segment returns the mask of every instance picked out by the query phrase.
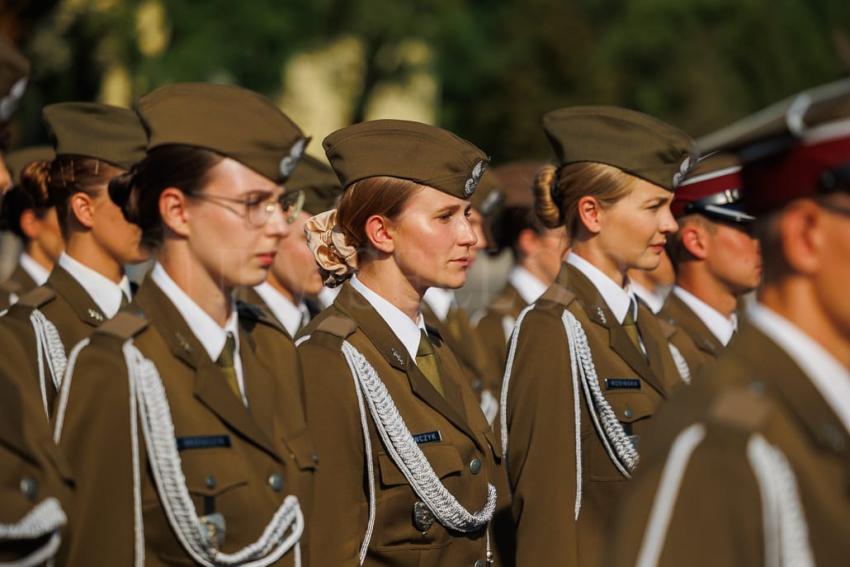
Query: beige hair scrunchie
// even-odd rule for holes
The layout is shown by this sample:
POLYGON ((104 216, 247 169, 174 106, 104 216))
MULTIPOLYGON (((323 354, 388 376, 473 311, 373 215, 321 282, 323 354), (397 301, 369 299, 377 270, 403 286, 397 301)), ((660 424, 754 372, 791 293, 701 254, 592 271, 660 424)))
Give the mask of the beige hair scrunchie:
POLYGON ((325 277, 324 284, 334 288, 341 284, 357 271, 358 267, 357 249, 347 243, 345 235, 337 224, 337 209, 332 209, 309 218, 304 227, 307 243, 325 277))

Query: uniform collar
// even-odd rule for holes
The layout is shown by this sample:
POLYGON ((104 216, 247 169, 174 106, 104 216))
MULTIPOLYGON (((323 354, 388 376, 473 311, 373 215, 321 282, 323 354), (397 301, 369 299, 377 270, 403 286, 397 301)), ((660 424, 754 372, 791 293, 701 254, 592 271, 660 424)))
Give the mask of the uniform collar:
POLYGON ((455 295, 453 291, 448 289, 432 287, 427 290, 423 298, 425 302, 431 309, 441 322, 445 320, 450 310, 456 303, 455 295))
POLYGON ((59 257, 58 264, 74 278, 103 312, 107 318, 112 318, 118 313, 122 302, 122 294, 129 300, 133 299, 129 280, 125 274, 117 285, 98 272, 84 265, 64 252, 59 257))
POLYGON ((24 271, 30 276, 37 286, 41 286, 45 284, 49 276, 50 272, 32 258, 31 256, 24 252, 20 255, 19 264, 24 271))
POLYGON ((748 320, 764 334, 782 348, 808 377, 823 398, 839 418, 846 429, 850 433, 850 371, 846 368, 819 344, 792 323, 772 310, 758 303, 754 303, 747 309, 748 320))
POLYGON ((658 314, 663 307, 667 297, 670 291, 669 287, 662 288, 660 292, 653 292, 641 284, 636 281, 630 281, 630 288, 633 294, 643 301, 653 314, 658 314))
POLYGON ((589 262, 571 251, 565 261, 574 267, 587 277, 597 290, 618 322, 622 324, 625 318, 633 296, 628 285, 624 288, 621 287, 609 277, 589 262))
POLYGON ((728 344, 737 328, 737 316, 733 313, 731 317, 727 318, 697 297, 681 287, 676 286, 673 291, 699 318, 719 341, 725 346, 728 344))
POLYGON ((387 324, 408 352, 412 360, 415 360, 421 338, 421 331, 425 330, 424 319, 420 312, 418 316, 418 322, 414 323, 410 318, 394 305, 373 291, 365 285, 354 275, 350 281, 353 288, 365 299, 387 324))
POLYGON ((323 310, 334 303, 334 301, 341 290, 341 286, 334 288, 323 286, 319 292, 317 296, 319 302, 323 310))
POLYGON ((303 301, 297 305, 291 301, 279 291, 266 281, 261 284, 253 288, 263 300, 272 313, 284 327, 291 337, 295 337, 302 324, 310 317, 308 312, 306 319, 304 314, 307 309, 306 305, 303 301))
POLYGON ((183 291, 173 280, 158 261, 151 272, 151 278, 174 305, 181 315, 189 328, 201 344, 211 360, 215 362, 219 357, 225 345, 228 333, 233 333, 236 345, 234 357, 238 358, 239 350, 238 314, 235 305, 231 305, 231 314, 224 327, 220 326, 183 291))
POLYGON ((521 266, 515 266, 511 271, 508 277, 508 281, 516 290, 525 303, 529 305, 534 304, 548 287, 525 268, 521 266))

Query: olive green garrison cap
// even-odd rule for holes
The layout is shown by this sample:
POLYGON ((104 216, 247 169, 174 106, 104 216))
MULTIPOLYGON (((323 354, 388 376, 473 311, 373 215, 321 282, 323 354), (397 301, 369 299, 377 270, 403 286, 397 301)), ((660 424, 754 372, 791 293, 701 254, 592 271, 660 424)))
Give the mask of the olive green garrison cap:
POLYGON ((347 127, 332 133, 323 140, 323 146, 331 165, 344 188, 359 180, 379 176, 387 176, 405 179, 429 186, 462 199, 468 199, 473 195, 486 168, 489 159, 481 150, 469 142, 441 128, 410 121, 385 119, 365 122, 347 127))
POLYGON ((602 106, 580 106, 559 109, 546 113, 543 117, 543 128, 554 150, 560 165, 584 162, 605 163, 670 191, 674 191, 696 161, 697 157, 693 140, 684 132, 655 118, 639 112, 618 107, 602 106))
POLYGON ((302 191, 305 197, 303 210, 312 215, 316 215, 335 207, 338 197, 343 193, 337 177, 332 169, 323 162, 309 155, 304 155, 296 167, 286 184, 287 191, 302 191))
POLYGON ((21 172, 30 164, 36 162, 52 161, 55 156, 55 152, 51 146, 33 146, 17 149, 9 152, 5 157, 7 165, 13 179, 14 185, 19 185, 21 172))
POLYGON ((82 102, 68 102, 49 105, 43 109, 42 114, 49 131, 52 144, 57 156, 69 155, 91 157, 110 163, 123 169, 128 169, 145 156, 146 137, 145 132, 136 113, 129 109, 96 103, 82 102))
POLYGON ((302 155, 309 140, 297 125, 268 99, 254 92, 237 86, 199 83, 183 83, 164 86, 144 96, 138 101, 137 108, 149 136, 148 149, 169 145, 187 145, 208 149, 237 161, 275 182, 282 183, 288 179, 302 155))

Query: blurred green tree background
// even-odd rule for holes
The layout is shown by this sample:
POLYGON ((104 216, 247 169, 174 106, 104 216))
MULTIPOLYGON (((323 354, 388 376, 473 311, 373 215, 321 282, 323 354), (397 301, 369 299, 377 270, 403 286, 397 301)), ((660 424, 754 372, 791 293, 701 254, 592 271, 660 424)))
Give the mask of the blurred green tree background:
POLYGON ((641 110, 665 119, 698 137, 800 89, 850 75, 850 1, 841 0, 417 0, 17 0, 0 7, 0 31, 15 41, 34 63, 33 83, 18 117, 17 138, 20 145, 45 140, 38 113, 43 104, 65 100, 96 100, 125 104, 159 85, 175 81, 233 82, 269 95, 284 107, 313 104, 307 127, 318 138, 330 128, 377 115, 396 109, 383 103, 398 84, 404 97, 419 96, 416 105, 430 107, 425 116, 484 147, 496 161, 549 156, 538 117, 547 110, 573 104, 616 104, 641 110), (327 66, 328 81, 311 83, 310 66, 327 66))

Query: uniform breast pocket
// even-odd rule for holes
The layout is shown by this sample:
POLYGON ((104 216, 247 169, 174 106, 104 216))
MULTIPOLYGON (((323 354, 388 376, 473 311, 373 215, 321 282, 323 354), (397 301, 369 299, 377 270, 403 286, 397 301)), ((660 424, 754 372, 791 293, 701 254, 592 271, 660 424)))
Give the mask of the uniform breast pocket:
POLYGON ((284 442, 289 452, 289 456, 301 471, 312 471, 316 469, 319 463, 319 456, 316 452, 311 438, 307 429, 304 429, 293 435, 284 438, 284 442))
MULTIPOLYGON (((640 447, 640 433, 646 420, 656 412, 656 403, 645 393, 639 390, 610 390, 603 393, 624 432, 639 451, 640 447)), ((609 442, 610 448, 606 448, 605 444, 597 432, 590 439, 590 479, 597 481, 622 481, 626 479, 615 464, 610 453, 614 450, 613 445, 609 442)))
MULTIPOLYGON (((375 542, 379 547, 386 547, 403 545, 424 546, 448 544, 448 534, 416 495, 402 472, 386 453, 378 453, 379 485, 377 504, 375 542)), ((457 489, 455 479, 459 481, 464 467, 460 454, 456 446, 444 444, 420 445, 422 451, 436 474, 449 490, 457 489)))

